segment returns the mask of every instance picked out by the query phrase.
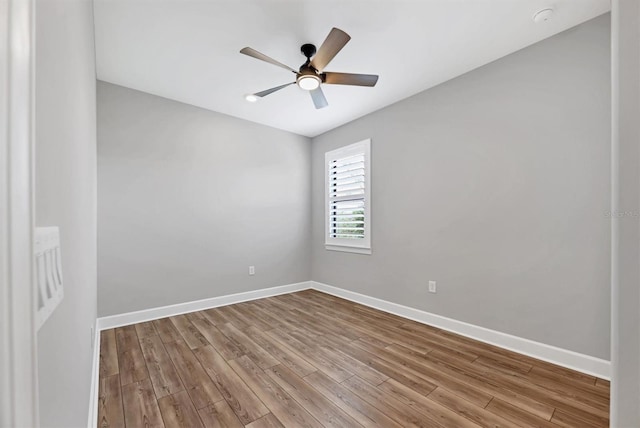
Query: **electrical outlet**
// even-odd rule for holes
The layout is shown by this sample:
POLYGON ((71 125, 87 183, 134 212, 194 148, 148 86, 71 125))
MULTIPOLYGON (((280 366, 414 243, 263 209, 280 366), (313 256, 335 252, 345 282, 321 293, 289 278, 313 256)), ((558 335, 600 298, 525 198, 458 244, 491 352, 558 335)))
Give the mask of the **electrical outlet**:
POLYGON ((249 275, 255 275, 255 267, 253 266, 249 266, 249 275))
POLYGON ((428 285, 428 291, 431 293, 435 293, 437 292, 437 288, 436 281, 429 280, 428 285))

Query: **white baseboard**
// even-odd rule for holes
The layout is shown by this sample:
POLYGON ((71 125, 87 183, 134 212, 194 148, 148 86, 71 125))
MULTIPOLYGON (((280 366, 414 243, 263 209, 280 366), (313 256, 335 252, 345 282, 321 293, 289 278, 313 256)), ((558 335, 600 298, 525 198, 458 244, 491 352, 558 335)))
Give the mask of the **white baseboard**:
POLYGON ((98 318, 97 323, 97 330, 102 330, 134 324, 138 323, 182 314, 222 306, 274 296, 308 289, 312 286, 310 281, 303 282, 263 289, 245 292, 188 302, 132 312, 98 318))
POLYGON ((377 309, 461 335, 538 359, 604 379, 610 379, 611 373, 611 365, 609 361, 508 334, 445 317, 409 307, 317 282, 311 280, 311 288, 323 292, 377 309))

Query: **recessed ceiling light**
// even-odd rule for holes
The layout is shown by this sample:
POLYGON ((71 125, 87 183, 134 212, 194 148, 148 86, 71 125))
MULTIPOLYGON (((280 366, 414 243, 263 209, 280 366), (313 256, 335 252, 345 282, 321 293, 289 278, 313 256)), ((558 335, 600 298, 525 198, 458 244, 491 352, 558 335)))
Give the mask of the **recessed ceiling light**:
POLYGON ((258 97, 256 95, 252 94, 246 94, 245 97, 246 101, 254 103, 257 101, 258 101, 258 97))
POLYGON ((297 83, 300 88, 309 91, 317 89, 320 86, 321 80, 318 76, 312 75, 306 74, 308 75, 302 75, 298 78, 297 83))
POLYGON ((552 16, 553 14, 553 9, 551 8, 546 8, 541 10, 534 14, 533 19, 535 23, 540 23, 548 21, 552 16))

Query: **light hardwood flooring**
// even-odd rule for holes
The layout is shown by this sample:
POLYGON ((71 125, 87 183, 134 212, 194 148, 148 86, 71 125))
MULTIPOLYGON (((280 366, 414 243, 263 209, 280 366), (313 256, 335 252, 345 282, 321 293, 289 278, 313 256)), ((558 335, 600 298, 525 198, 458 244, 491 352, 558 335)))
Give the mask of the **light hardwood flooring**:
POLYGON ((407 427, 603 427, 608 426, 609 386, 607 381, 566 369, 315 291, 300 292, 196 312, 104 331, 101 335, 98 417, 98 427, 283 427, 407 427))

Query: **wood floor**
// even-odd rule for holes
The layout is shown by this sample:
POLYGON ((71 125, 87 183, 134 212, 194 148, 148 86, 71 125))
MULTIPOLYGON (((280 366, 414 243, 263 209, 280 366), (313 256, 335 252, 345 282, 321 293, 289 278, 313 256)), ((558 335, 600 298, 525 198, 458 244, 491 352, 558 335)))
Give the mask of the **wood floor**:
POLYGON ((315 291, 301 292, 197 312, 104 331, 101 335, 98 426, 237 427, 358 427, 362 426, 403 427, 410 426, 433 427, 608 427, 609 385, 607 381, 569 370, 315 291))

